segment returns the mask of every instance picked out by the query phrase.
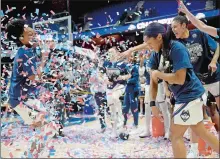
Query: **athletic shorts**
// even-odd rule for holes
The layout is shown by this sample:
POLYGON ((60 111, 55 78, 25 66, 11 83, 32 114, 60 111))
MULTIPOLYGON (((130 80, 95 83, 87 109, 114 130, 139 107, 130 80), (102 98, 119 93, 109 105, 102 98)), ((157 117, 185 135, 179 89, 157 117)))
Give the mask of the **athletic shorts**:
POLYGON ((220 96, 220 81, 216 82, 211 84, 203 85, 206 91, 207 94, 208 92, 209 91, 213 96, 217 97, 220 96))
POLYGON ((121 102, 119 98, 124 94, 125 90, 125 86, 120 84, 118 84, 112 89, 107 89, 106 91, 107 99, 107 103, 109 107, 112 103, 121 103, 121 102))
POLYGON ((203 120, 203 104, 206 103, 207 97, 204 93, 202 97, 192 101, 188 103, 176 104, 175 105, 172 117, 173 117, 174 121, 174 124, 181 125, 195 125, 203 120))

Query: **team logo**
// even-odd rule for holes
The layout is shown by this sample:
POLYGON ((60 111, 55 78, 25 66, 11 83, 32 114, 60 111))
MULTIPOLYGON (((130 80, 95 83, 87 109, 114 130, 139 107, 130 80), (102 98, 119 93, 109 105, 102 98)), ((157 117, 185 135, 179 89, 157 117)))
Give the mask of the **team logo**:
POLYGON ((190 56, 192 64, 193 64, 197 63, 200 58, 201 57, 203 52, 203 48, 201 44, 197 43, 192 44, 188 43, 187 42, 186 46, 190 54, 190 56))
POLYGON ((197 34, 193 34, 192 36, 194 39, 197 38, 197 34))
POLYGON ((186 110, 183 110, 180 116, 183 121, 186 122, 190 117, 190 115, 189 110, 185 111, 186 110))
POLYGON ((36 114, 32 113, 34 112, 29 112, 28 114, 31 119, 35 120, 36 118, 36 114))
POLYGON ((136 28, 136 26, 132 24, 128 27, 128 30, 135 30, 136 28))

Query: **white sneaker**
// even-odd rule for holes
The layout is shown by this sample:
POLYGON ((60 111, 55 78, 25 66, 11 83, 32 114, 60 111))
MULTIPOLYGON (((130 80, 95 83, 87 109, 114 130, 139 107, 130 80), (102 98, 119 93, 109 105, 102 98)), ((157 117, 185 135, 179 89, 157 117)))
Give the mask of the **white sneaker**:
POLYGON ((140 138, 144 138, 152 136, 151 135, 150 131, 146 132, 146 131, 140 135, 139 136, 140 138))
POLYGON ((199 154, 197 149, 197 151, 193 150, 190 150, 188 154, 187 153, 187 158, 199 158, 199 154))

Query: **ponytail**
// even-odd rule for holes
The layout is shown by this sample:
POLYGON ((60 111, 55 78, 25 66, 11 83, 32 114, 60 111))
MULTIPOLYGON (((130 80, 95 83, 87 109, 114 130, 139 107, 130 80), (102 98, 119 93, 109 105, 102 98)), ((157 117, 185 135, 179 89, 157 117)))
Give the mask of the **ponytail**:
POLYGON ((159 35, 157 34, 162 34, 163 41, 162 52, 163 58, 164 56, 163 66, 165 66, 165 61, 168 61, 169 59, 170 46, 171 40, 175 37, 170 26, 168 25, 164 25, 156 22, 154 23, 149 24, 145 30, 144 35, 145 36, 149 37, 149 38, 153 37, 155 38, 159 35))

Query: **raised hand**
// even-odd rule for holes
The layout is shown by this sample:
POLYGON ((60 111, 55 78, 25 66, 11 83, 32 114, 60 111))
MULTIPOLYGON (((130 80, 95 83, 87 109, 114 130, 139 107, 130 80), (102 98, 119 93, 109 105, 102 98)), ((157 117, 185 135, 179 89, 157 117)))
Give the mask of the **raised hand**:
POLYGON ((181 12, 185 13, 185 14, 189 12, 189 11, 186 7, 182 1, 181 2, 180 0, 179 5, 178 11, 181 12))

